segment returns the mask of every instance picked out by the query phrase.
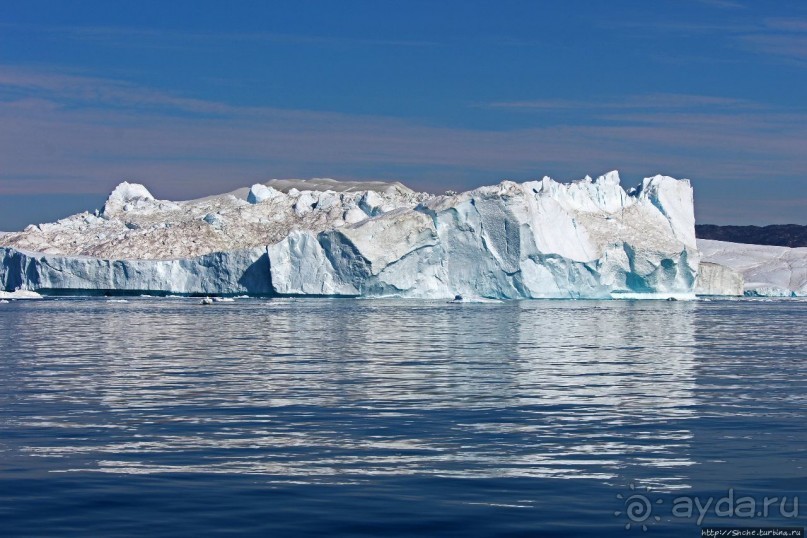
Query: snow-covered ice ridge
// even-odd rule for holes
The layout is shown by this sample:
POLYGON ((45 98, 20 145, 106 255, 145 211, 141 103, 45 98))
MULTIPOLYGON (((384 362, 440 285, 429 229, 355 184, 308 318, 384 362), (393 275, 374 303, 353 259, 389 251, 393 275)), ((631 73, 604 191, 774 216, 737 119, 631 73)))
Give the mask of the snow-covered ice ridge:
POLYGON ((638 187, 624 191, 616 172, 567 184, 549 179, 519 183, 508 181, 458 194, 434 195, 415 192, 398 183, 344 183, 331 180, 275 181, 223 195, 182 202, 156 200, 143 185, 123 183, 113 191, 101 212, 78 214, 51 224, 42 224, 0 237, 0 285, 6 289, 130 290, 175 293, 389 296, 432 298, 528 298, 693 297, 699 259, 694 230, 693 195, 689 181, 659 175, 645 179, 638 187))

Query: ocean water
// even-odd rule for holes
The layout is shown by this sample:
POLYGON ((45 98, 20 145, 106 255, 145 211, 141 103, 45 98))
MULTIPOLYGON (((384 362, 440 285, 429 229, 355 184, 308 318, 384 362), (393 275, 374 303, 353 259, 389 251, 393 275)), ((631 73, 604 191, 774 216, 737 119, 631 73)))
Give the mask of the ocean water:
POLYGON ((186 536, 231 534, 281 536, 700 536, 700 526, 805 526, 807 511, 807 301, 524 301, 451 305, 440 302, 302 299, 251 299, 202 307, 194 299, 58 299, 0 304, 0 536, 186 536), (711 506, 699 522, 697 506, 711 506))

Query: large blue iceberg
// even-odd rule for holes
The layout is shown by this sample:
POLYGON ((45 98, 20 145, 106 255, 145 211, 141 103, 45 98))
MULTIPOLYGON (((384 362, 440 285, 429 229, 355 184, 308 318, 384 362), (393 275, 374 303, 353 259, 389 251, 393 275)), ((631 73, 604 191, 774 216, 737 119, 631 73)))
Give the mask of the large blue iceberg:
POLYGON ((441 298, 463 297, 501 299, 536 298, 693 297, 700 260, 694 233, 693 193, 689 181, 660 176, 646 178, 640 185, 625 192, 615 171, 599 177, 566 184, 547 179, 517 183, 508 181, 458 194, 432 195, 415 192, 398 183, 342 183, 329 180, 275 181, 219 196, 180 202, 156 200, 143 185, 122 183, 111 195, 102 211, 84 213, 0 237, 0 287, 6 290, 73 291, 203 294, 234 294, 441 298))

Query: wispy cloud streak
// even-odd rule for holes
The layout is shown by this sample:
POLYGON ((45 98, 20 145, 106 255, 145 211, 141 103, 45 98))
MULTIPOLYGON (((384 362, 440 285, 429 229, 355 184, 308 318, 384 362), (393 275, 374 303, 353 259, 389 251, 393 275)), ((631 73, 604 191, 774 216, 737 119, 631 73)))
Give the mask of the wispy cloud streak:
POLYGON ((3 67, 0 71, 0 194, 102 193, 124 178, 146 182, 158 195, 182 198, 221 191, 271 177, 333 175, 344 178, 395 178, 432 191, 467 187, 499 180, 504 176, 535 177, 548 173, 567 179, 618 167, 634 174, 668 173, 707 182, 752 181, 789 181, 807 169, 807 152, 802 151, 807 135, 807 114, 803 111, 787 111, 744 100, 709 96, 666 94, 639 95, 615 102, 557 101, 494 103, 491 109, 510 114, 528 111, 536 117, 531 126, 508 130, 487 130, 433 126, 396 118, 258 107, 243 107, 185 97, 114 80, 76 74, 3 67), (562 120, 569 108, 583 109, 590 121, 570 123, 562 120), (544 114, 555 114, 550 122, 544 114))
POLYGON ((594 101, 551 99, 523 101, 495 102, 483 105, 492 108, 555 110, 581 109, 590 110, 625 110, 648 109, 664 110, 677 109, 689 109, 701 107, 718 108, 757 108, 761 105, 747 100, 715 96, 661 93, 641 95, 635 95, 616 100, 594 101))
POLYGON ((216 46, 222 42, 255 44, 259 43, 276 44, 338 46, 379 46, 402 47, 428 47, 440 45, 437 41, 351 37, 332 35, 317 35, 274 32, 198 32, 174 29, 167 31, 143 28, 116 26, 52 26, 0 23, 0 28, 12 29, 49 34, 55 37, 132 48, 195 48, 207 46, 216 46))

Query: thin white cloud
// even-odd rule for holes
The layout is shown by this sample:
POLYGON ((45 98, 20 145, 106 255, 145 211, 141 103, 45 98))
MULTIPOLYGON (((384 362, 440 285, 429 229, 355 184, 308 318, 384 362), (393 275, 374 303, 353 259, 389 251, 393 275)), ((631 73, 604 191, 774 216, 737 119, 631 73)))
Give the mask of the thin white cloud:
POLYGON ((807 32, 807 20, 798 18, 787 18, 777 17, 775 18, 768 18, 764 20, 765 27, 775 31, 798 32, 803 33, 807 32))
POLYGON ((796 60, 801 62, 807 60, 807 34, 801 35, 782 35, 754 34, 741 37, 743 43, 749 48, 756 51, 768 54, 780 56, 787 59, 796 60))
POLYGON ((620 110, 643 109, 689 109, 698 107, 743 108, 756 107, 760 106, 747 100, 726 97, 667 93, 651 93, 653 94, 635 95, 616 100, 612 99, 599 101, 583 100, 548 99, 516 101, 494 102, 483 105, 492 108, 515 109, 555 110, 620 110))
POLYGON ((701 4, 720 9, 727 9, 731 10, 742 9, 747 9, 748 6, 740 2, 732 0, 696 0, 701 4))
POLYGON ((160 196, 182 198, 223 191, 273 177, 336 176, 342 178, 401 179, 417 187, 439 191, 497 181, 507 174, 522 179, 550 173, 564 180, 617 168, 643 175, 660 172, 712 181, 753 180, 782 181, 801 176, 807 165, 803 142, 807 137, 807 115, 802 111, 788 111, 732 98, 662 94, 635 96, 617 103, 549 102, 561 112, 553 123, 542 122, 539 114, 531 127, 508 130, 490 130, 440 127, 397 118, 257 107, 240 107, 172 94, 119 81, 70 73, 0 67, 0 194, 27 193, 104 193, 123 178, 144 182, 160 196), (589 122, 564 123, 565 106, 584 107, 591 112, 589 122))
MULTIPOLYGON (((708 22, 697 20, 671 20, 666 18, 662 20, 622 20, 609 22, 609 27, 613 27, 630 29, 633 34, 644 38, 653 37, 655 33, 662 32, 686 38, 696 35, 707 36, 723 40, 728 47, 758 53, 779 60, 783 59, 797 61, 800 65, 807 57, 807 19, 800 16, 792 17, 773 17, 760 20, 729 18, 708 22)), ((702 58, 688 58, 688 61, 701 61, 705 58, 711 62, 726 61, 725 55, 713 54, 704 51, 702 58)), ((732 2, 727 2, 725 7, 731 7, 732 2)), ((722 0, 715 0, 723 4, 722 0)))
POLYGON ((440 45, 440 42, 425 40, 389 39, 332 35, 299 34, 275 32, 197 32, 186 30, 159 30, 143 28, 119 26, 79 26, 37 25, 18 23, 0 23, 0 27, 9 30, 34 31, 58 37, 81 41, 97 42, 125 48, 185 49, 217 46, 224 42, 247 43, 269 43, 332 46, 336 45, 349 46, 431 47, 440 45))

